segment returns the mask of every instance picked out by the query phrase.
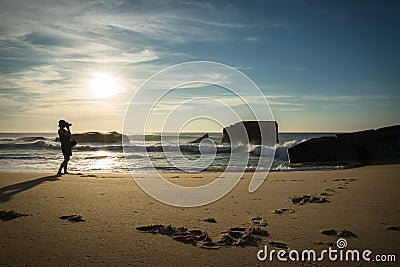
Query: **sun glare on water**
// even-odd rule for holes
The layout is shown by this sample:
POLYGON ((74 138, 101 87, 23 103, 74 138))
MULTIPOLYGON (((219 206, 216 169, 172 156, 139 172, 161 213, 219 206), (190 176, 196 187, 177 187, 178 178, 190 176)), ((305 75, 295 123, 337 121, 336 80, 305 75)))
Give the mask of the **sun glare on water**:
POLYGON ((119 80, 118 78, 108 73, 95 73, 93 75, 89 85, 90 88, 94 94, 95 97, 102 98, 108 98, 113 96, 119 92, 120 92, 122 88, 121 87, 118 82, 119 80))

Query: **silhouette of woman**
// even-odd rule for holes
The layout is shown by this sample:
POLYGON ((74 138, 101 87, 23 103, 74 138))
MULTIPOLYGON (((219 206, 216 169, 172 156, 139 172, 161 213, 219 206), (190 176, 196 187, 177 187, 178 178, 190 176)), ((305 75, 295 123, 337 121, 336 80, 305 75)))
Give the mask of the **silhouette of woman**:
POLYGON ((64 169, 64 174, 68 174, 68 173, 67 169, 69 160, 70 160, 70 156, 72 156, 71 138, 71 133, 69 127, 73 125, 72 124, 64 120, 60 120, 58 124, 59 129, 58 132, 61 144, 61 149, 64 157, 64 161, 61 164, 58 171, 57 175, 62 175, 62 174, 61 170, 64 169))

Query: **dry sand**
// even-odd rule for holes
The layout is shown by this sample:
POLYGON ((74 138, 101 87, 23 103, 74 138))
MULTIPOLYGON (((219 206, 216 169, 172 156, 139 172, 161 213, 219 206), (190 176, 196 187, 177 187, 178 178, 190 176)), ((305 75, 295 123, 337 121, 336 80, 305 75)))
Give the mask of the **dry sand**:
MULTIPOLYGON (((400 210, 399 183, 400 165, 381 165, 334 171, 292 172, 270 173, 267 179, 255 193, 248 193, 247 188, 252 174, 247 172, 237 186, 225 197, 209 205, 195 208, 177 208, 158 202, 144 193, 128 174, 100 174, 66 175, 59 177, 41 173, 0 173, 0 208, 2 212, 0 222, 1 250, 0 265, 50 265, 65 266, 69 265, 170 266, 272 266, 398 266, 400 259, 400 210), (287 246, 287 251, 294 250, 313 249, 319 252, 336 242, 340 234, 345 234, 349 249, 370 249, 375 254, 396 254, 397 263, 358 262, 292 262, 280 263, 275 257, 273 262, 257 260, 257 252, 267 244, 269 250, 287 246), (152 228, 157 234, 140 231, 135 228, 148 225, 165 225, 152 228), (59 218, 68 215, 79 215, 69 220, 59 218), (335 230, 326 232, 333 235, 323 235, 321 230, 335 230), (18 213, 29 215, 12 219, 18 213), (227 231, 233 227, 240 227, 235 231, 227 231), (212 241, 206 243, 207 235, 212 241), (299 198, 292 197, 310 195, 299 198)), ((219 174, 169 174, 167 178, 178 184, 196 186, 216 178, 219 174)))

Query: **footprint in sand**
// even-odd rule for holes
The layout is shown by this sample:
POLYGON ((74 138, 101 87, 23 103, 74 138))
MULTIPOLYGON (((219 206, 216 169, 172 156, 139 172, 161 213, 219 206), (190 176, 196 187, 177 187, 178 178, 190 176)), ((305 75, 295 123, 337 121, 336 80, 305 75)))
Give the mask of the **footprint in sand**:
POLYGON ((3 221, 8 221, 21 217, 29 216, 29 214, 25 214, 17 212, 13 211, 15 210, 8 211, 0 210, 0 220, 3 221))
POLYGON ((148 225, 146 226, 142 226, 136 227, 136 230, 155 234, 161 229, 164 228, 164 225, 148 225))
POLYGON ((221 233, 219 240, 215 242, 210 238, 206 232, 199 230, 189 230, 184 227, 174 227, 170 225, 166 226, 162 225, 150 225, 146 226, 140 226, 136 228, 136 230, 149 233, 166 235, 171 237, 176 241, 187 244, 206 249, 211 249, 215 250, 226 246, 241 246, 239 247, 253 246, 257 247, 261 238, 269 236, 267 231, 258 227, 251 227, 247 229, 243 227, 233 227, 221 233))
POLYGON ((358 238, 357 234, 354 233, 348 230, 340 229, 342 230, 329 229, 325 229, 327 230, 321 230, 321 234, 326 235, 332 236, 336 236, 346 238, 358 238))
POLYGON ((352 182, 358 180, 355 178, 335 178, 337 179, 332 179, 332 181, 339 181, 348 182, 352 182))
POLYGON ((252 246, 257 247, 258 245, 258 239, 257 239, 253 236, 249 234, 240 234, 240 237, 236 238, 232 237, 232 233, 223 233, 225 234, 221 234, 220 239, 217 243, 217 245, 224 246, 243 246, 241 247, 248 246, 252 246))
MULTIPOLYGON (((190 244, 194 246, 203 247, 207 249, 211 249, 216 246, 209 237, 207 233, 203 231, 195 229, 196 230, 189 230, 184 227, 175 227, 171 225, 163 226, 165 225, 156 225, 140 226, 136 228, 136 230, 149 233, 156 234, 166 235, 171 237, 176 241, 187 244, 190 244)), ((213 248, 216 249, 218 248, 213 248)))
POLYGON ((355 178, 343 178, 339 180, 346 182, 344 183, 348 183, 358 180, 355 178))
POLYGON ((268 237, 269 235, 268 231, 265 230, 259 227, 251 227, 248 229, 248 233, 252 235, 260 236, 264 237, 268 237))
POLYGON ((290 213, 294 213, 295 211, 295 210, 287 208, 284 208, 280 209, 276 209, 274 210, 274 214, 281 214, 290 213))
POLYGON ((83 174, 79 176, 81 177, 97 177, 97 176, 93 174, 83 175, 83 174))
POLYGON ((386 228, 386 230, 399 231, 400 231, 400 226, 390 226, 386 228))
POLYGON ((337 235, 338 237, 349 238, 358 238, 357 234, 354 233, 350 231, 346 230, 339 230, 337 235))
POLYGON ((265 219, 261 218, 263 217, 256 216, 252 218, 251 217, 251 221, 254 223, 252 224, 256 224, 262 226, 267 226, 268 224, 265 219))
POLYGON ((74 222, 85 222, 85 221, 81 215, 77 215, 73 214, 75 215, 66 215, 58 217, 60 218, 60 219, 69 221, 74 222))
POLYGON ((337 186, 338 189, 344 189, 348 188, 346 186, 350 183, 357 180, 358 179, 352 178, 337 178, 332 180, 332 181, 339 182, 340 182, 337 186))
POLYGON ((217 221, 213 218, 205 218, 207 219, 203 219, 203 221, 211 223, 217 223, 217 221))
POLYGON ((310 203, 327 203, 330 201, 326 198, 322 197, 319 195, 313 195, 315 196, 307 195, 303 195, 301 196, 296 196, 290 197, 291 200, 293 204, 302 205, 310 203))
POLYGON ((334 195, 326 192, 323 192, 318 195, 323 196, 332 196, 334 195))
POLYGON ((251 227, 247 229, 243 227, 234 227, 226 231, 221 233, 220 240, 215 244, 222 246, 242 246, 240 247, 252 246, 257 247, 262 239, 262 237, 268 237, 269 233, 265 230, 258 227, 251 227))
POLYGON ((272 246, 282 249, 288 249, 288 247, 285 243, 278 241, 269 241, 268 244, 270 244, 272 246))
POLYGON ((333 229, 328 229, 330 230, 321 230, 321 234, 326 235, 332 235, 336 236, 337 235, 337 231, 333 229))

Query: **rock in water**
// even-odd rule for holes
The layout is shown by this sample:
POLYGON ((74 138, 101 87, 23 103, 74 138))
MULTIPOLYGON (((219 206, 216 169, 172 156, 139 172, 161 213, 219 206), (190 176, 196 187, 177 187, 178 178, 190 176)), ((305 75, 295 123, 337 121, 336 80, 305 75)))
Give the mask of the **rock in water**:
POLYGON ((238 143, 245 144, 249 143, 254 145, 258 145, 273 146, 279 142, 278 135, 278 125, 276 121, 242 121, 229 126, 223 129, 222 143, 238 143), (248 142, 246 139, 246 135, 241 134, 244 128, 247 134, 248 142), (261 138, 262 134, 264 143, 262 145, 261 138), (233 138, 236 140, 231 140, 233 138))
MULTIPOLYGON (((128 137, 117 132, 114 131, 112 132, 103 133, 99 132, 89 132, 77 134, 72 134, 72 138, 78 142, 79 143, 120 143, 123 141, 127 141, 128 137)), ((56 141, 59 141, 58 137, 57 139, 56 137, 56 141)))
POLYGON ((308 140, 288 149, 289 159, 290 163, 317 162, 349 162, 372 163, 375 161, 400 161, 400 125, 396 125, 375 130, 369 130, 351 133, 339 134, 335 136, 315 138, 308 140))
POLYGON ((202 136, 188 143, 199 143, 204 139, 209 138, 209 134, 207 133, 202 136))

